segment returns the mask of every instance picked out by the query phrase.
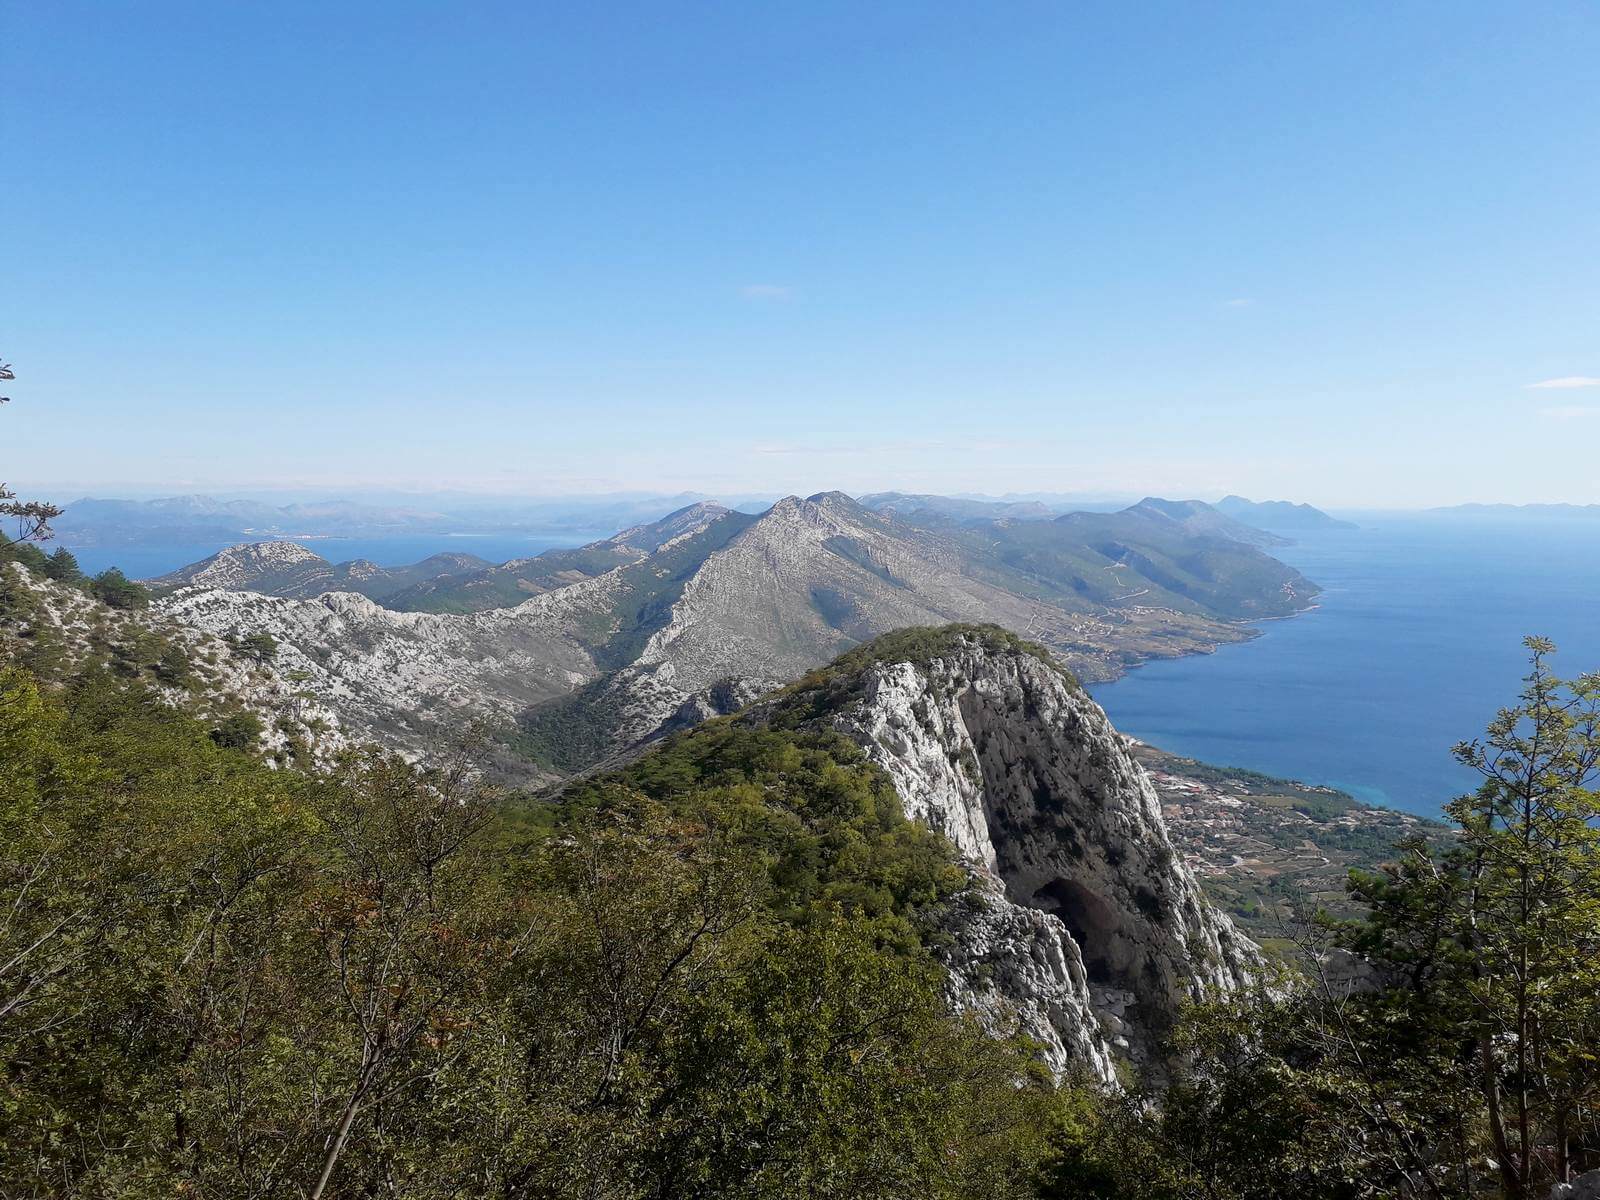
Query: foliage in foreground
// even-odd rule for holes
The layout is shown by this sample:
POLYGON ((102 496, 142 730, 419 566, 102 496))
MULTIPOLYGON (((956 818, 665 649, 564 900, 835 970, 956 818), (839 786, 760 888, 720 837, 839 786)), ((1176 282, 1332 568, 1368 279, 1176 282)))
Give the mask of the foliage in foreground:
POLYGON ((904 819, 888 779, 834 735, 712 722, 613 775, 574 786, 557 806, 516 807, 476 786, 466 751, 426 772, 380 754, 352 758, 328 776, 273 769, 149 696, 141 679, 103 670, 48 688, 19 668, 0 673, 0 1178, 5 1196, 998 1197, 1123 1200, 1540 1196, 1551 1182, 1600 1165, 1600 682, 1555 680, 1539 641, 1523 697, 1459 755, 1484 775, 1483 788, 1450 807, 1459 834, 1447 849, 1407 844, 1389 869, 1351 880, 1367 916, 1313 928, 1313 974, 1194 1008, 1176 1032, 1160 1089, 1117 1095, 1047 1084, 1024 1053, 949 1012, 931 953, 941 907, 967 885, 940 838, 904 819))
POLYGON ((1024 1195, 1049 1094, 1024 1056, 948 1013, 916 912, 960 883, 937 839, 900 818, 892 792, 864 762, 788 739, 692 748, 651 796, 629 779, 597 784, 550 823, 507 822, 461 760, 427 772, 376 755, 351 760, 330 778, 270 769, 107 675, 48 691, 15 669, 0 678, 0 1041, 0 1173, 7 1195, 114 1196, 955 1196, 1024 1195), (770 807, 756 798, 780 773, 793 781, 789 795, 770 807))

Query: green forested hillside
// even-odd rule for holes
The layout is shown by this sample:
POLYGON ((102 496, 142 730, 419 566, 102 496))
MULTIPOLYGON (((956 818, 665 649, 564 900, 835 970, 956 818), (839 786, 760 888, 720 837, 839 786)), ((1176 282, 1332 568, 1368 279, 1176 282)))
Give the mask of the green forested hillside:
POLYGON ((1204 531, 1199 533, 1154 511, 1138 506, 1116 513, 1072 513, 1050 521, 1013 521, 950 527, 944 531, 967 551, 974 574, 1014 591, 1071 608, 1095 605, 1166 607, 1178 612, 1244 620, 1292 615, 1306 607, 1319 590, 1315 584, 1252 545, 1204 531))
POLYGON ((0 884, 10 916, 0 929, 0 1170, 7 1195, 784 1196, 1023 1195, 1051 1094, 1025 1056, 946 1011, 921 913, 965 884, 941 842, 903 819, 887 782, 843 743, 720 728, 571 796, 560 809, 525 810, 473 787, 464 759, 425 773, 377 754, 354 758, 325 778, 269 768, 150 699, 138 683, 102 675, 49 691, 15 669, 0 679, 0 884))

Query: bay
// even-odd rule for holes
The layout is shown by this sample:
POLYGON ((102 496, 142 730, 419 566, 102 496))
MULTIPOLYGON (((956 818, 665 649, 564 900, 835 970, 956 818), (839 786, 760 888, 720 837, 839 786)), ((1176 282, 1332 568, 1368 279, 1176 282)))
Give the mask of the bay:
POLYGON ((1294 618, 1266 623, 1256 640, 1219 649, 1215 654, 1150 663, 1091 691, 1121 730, 1165 749, 1199 759, 1342 788, 1359 798, 1430 816, 1476 780, 1450 756, 1453 744, 1479 735, 1500 706, 1512 702, 1528 665, 1523 636, 1547 635, 1560 647, 1553 664, 1562 676, 1600 669, 1600 519, 1358 514, 1356 530, 1295 531, 1296 544, 1271 551, 1323 586, 1318 608, 1294 618))

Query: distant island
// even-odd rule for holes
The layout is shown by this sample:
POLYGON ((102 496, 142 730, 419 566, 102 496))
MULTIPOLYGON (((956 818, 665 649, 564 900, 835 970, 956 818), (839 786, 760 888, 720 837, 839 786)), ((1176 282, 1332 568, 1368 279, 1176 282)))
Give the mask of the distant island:
POLYGON ((1308 504, 1281 500, 1253 501, 1237 495, 1230 495, 1213 505, 1215 509, 1236 521, 1260 528, 1276 530, 1356 528, 1352 523, 1338 519, 1308 504))
POLYGON ((1457 505, 1433 508, 1426 511, 1432 514, 1451 516, 1491 516, 1508 517, 1529 516, 1559 518, 1593 519, 1600 518, 1600 504, 1541 503, 1523 504, 1489 503, 1468 503, 1457 505))

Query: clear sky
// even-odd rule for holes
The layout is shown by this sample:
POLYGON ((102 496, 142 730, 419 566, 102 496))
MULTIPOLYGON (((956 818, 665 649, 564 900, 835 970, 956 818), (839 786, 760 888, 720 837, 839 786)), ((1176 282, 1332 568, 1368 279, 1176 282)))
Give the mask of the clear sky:
POLYGON ((748 3, 579 4, 0 2, 0 352, 18 371, 0 427, 0 478, 69 490, 423 487, 537 494, 631 489, 1239 492, 1340 506, 1600 499, 1600 12, 1593 0, 1406 3, 748 3))

